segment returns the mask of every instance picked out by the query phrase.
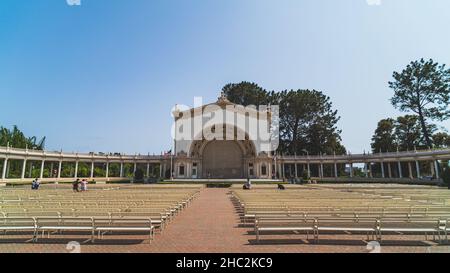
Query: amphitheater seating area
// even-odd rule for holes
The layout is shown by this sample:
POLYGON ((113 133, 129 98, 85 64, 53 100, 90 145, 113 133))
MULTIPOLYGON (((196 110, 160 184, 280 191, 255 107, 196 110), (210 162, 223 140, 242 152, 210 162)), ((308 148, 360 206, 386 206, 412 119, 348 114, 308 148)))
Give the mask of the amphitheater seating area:
POLYGON ((339 234, 362 234, 367 235, 367 240, 375 240, 382 242, 384 235, 397 234, 405 235, 414 234, 425 235, 426 241, 430 235, 439 243, 448 242, 448 234, 450 227, 450 190, 435 187, 404 185, 370 185, 366 184, 324 185, 287 185, 285 190, 277 190, 275 185, 258 185, 249 190, 244 190, 237 187, 232 188, 234 200, 241 214, 242 224, 253 226, 257 243, 263 235, 284 233, 289 234, 297 233, 305 234, 308 240, 310 235, 314 237, 314 242, 318 242, 321 234, 333 234, 339 238, 339 234))
POLYGON ((203 187, 199 185, 154 185, 150 186, 128 185, 113 186, 109 185, 99 186, 91 185, 88 191, 82 192, 73 192, 69 185, 46 185, 37 190, 31 190, 27 188, 0 188, 0 240, 2 234, 18 232, 30 235, 30 241, 34 242, 48 238, 53 234, 63 235, 73 233, 86 235, 86 239, 93 242, 97 239, 103 239, 105 235, 112 233, 117 234, 128 233, 139 234, 147 234, 149 243, 153 240, 155 232, 162 232, 177 214, 189 205, 203 187))

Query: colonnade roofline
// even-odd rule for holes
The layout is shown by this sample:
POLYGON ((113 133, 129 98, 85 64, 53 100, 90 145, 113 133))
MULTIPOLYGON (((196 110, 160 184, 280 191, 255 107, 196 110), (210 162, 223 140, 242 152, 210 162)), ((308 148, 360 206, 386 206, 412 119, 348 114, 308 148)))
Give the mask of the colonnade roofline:
POLYGON ((24 149, 8 147, 4 147, 0 146, 0 158, 21 159, 26 158, 31 160, 36 159, 40 160, 42 159, 60 161, 60 160, 83 161, 83 160, 88 161, 159 161, 166 160, 168 156, 158 155, 118 155, 90 153, 82 153, 50 151, 44 150, 24 149))
POLYGON ((278 158, 286 162, 324 162, 337 162, 360 163, 375 162, 404 161, 427 160, 439 160, 450 159, 450 148, 446 148, 444 149, 432 149, 411 151, 393 152, 369 154, 356 154, 334 155, 319 155, 297 156, 286 155, 278 156, 278 158))
MULTIPOLYGON (((366 178, 374 178, 374 173, 372 169, 374 163, 380 163, 382 179, 393 177, 392 163, 396 166, 397 178, 404 178, 405 168, 410 179, 416 178, 421 179, 425 167, 421 166, 425 162, 430 162, 424 171, 432 173, 432 177, 439 179, 440 168, 439 161, 450 160, 450 148, 445 149, 438 149, 411 151, 388 153, 366 154, 328 155, 312 155, 300 156, 280 155, 274 156, 263 154, 255 157, 255 161, 247 166, 256 168, 256 177, 265 165, 265 175, 271 177, 280 177, 284 178, 292 176, 291 169, 294 165, 295 177, 299 174, 298 169, 299 165, 303 165, 302 170, 307 166, 308 176, 311 177, 311 168, 315 165, 318 169, 318 177, 325 178, 324 165, 329 164, 334 165, 334 177, 339 178, 338 164, 349 164, 349 170, 345 170, 351 179, 354 174, 353 164, 364 163, 364 173, 366 178), (286 168, 289 168, 290 175, 286 176, 286 168), (269 164, 269 170, 265 164, 269 164)), ((189 167, 194 165, 187 161, 196 160, 185 156, 172 157, 167 155, 119 155, 87 153, 68 153, 53 151, 22 149, 7 147, 0 147, 0 163, 2 167, 0 179, 4 182, 9 180, 10 160, 17 160, 22 161, 20 180, 26 180, 27 161, 40 161, 40 179, 44 178, 44 171, 46 162, 51 162, 51 175, 49 179, 60 181, 64 162, 75 162, 74 178, 78 178, 78 167, 80 162, 91 162, 90 179, 96 177, 94 173, 95 163, 106 163, 105 178, 109 182, 109 166, 113 163, 120 163, 120 173, 119 178, 123 178, 125 164, 133 163, 133 173, 136 173, 139 164, 147 164, 146 173, 149 178, 151 164, 159 164, 159 177, 165 177, 169 169, 171 174, 176 173, 177 167, 174 163, 184 161, 189 167), (56 176, 53 176, 54 171, 53 162, 57 162, 56 176)))
MULTIPOLYGON (((433 149, 412 151, 392 152, 385 153, 365 154, 326 155, 303 155, 299 156, 287 155, 280 155, 276 156, 277 160, 281 160, 285 162, 292 162, 305 163, 310 162, 327 163, 340 162, 355 163, 401 161, 430 160, 446 160, 450 159, 450 148, 444 149, 433 149)), ((23 149, 8 147, 0 147, 0 158, 21 159, 26 158, 31 160, 36 159, 75 161, 79 160, 94 161, 162 161, 170 159, 170 156, 158 155, 113 155, 107 154, 63 152, 41 150, 23 149)))

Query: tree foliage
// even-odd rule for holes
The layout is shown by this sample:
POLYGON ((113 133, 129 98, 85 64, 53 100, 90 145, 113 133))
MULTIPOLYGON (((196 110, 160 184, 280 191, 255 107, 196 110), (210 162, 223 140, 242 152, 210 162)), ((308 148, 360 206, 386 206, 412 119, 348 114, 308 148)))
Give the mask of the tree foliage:
POLYGON ((39 140, 39 142, 35 136, 30 137, 26 137, 23 132, 20 131, 17 126, 13 126, 12 130, 0 126, 0 146, 5 146, 9 145, 10 147, 19 148, 26 148, 30 149, 43 150, 45 147, 45 142, 46 138, 44 137, 39 140))
POLYGON ((254 105, 256 106, 268 104, 270 99, 269 93, 255 83, 247 82, 244 81, 239 83, 231 83, 224 86, 222 90, 229 100, 237 104, 246 106, 249 105, 254 105))
MULTIPOLYGON (((403 116, 400 116, 395 119, 389 118, 380 120, 372 138, 371 146, 374 153, 383 152, 407 151, 417 149, 426 149, 428 146, 422 132, 420 118, 415 115, 407 115, 403 116)), ((427 124, 427 130, 432 136, 432 144, 436 147, 443 148, 450 147, 450 136, 444 132, 437 132, 436 134, 437 128, 434 124, 427 124)))
POLYGON ((450 135, 447 133, 443 132, 439 132, 433 135, 433 143, 435 147, 442 148, 446 148, 450 147, 450 135))
POLYGON ((415 113, 418 117, 425 142, 428 147, 432 148, 432 138, 429 129, 428 120, 435 120, 442 121, 450 117, 450 109, 448 106, 450 102, 450 69, 446 69, 445 65, 440 65, 431 59, 427 61, 421 60, 412 62, 401 72, 393 72, 394 81, 389 82, 389 87, 394 90, 394 95, 391 99, 391 102, 394 106, 402 111, 409 111, 415 113))
POLYGON ((374 134, 372 138, 372 145, 371 143, 373 153, 386 152, 392 152, 396 150, 396 142, 394 134, 395 128, 394 124, 394 120, 390 118, 386 118, 388 119, 383 119, 379 121, 376 129, 374 134))
POLYGON ((346 152, 345 148, 341 143, 340 130, 337 129, 336 125, 340 118, 335 110, 333 110, 330 98, 319 91, 313 90, 287 90, 279 92, 271 91, 267 91, 254 83, 244 82, 234 84, 228 84, 222 89, 230 101, 244 106, 251 105, 275 104, 279 105, 280 113, 280 145, 277 151, 287 154, 303 154, 307 153, 316 155, 321 153, 324 154, 342 154, 346 152))

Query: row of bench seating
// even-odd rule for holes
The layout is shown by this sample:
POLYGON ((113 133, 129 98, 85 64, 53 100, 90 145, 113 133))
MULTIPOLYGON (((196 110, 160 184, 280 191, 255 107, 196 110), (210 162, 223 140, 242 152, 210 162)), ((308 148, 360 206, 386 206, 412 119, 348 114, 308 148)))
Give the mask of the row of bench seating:
POLYGON ((87 234, 90 237, 88 241, 95 242, 95 234, 100 238, 108 232, 144 232, 148 233, 148 242, 150 243, 153 239, 155 226, 150 218, 107 218, 85 217, 22 217, 4 217, 0 219, 0 231, 6 233, 11 231, 26 232, 30 232, 32 235, 31 241, 38 242, 40 232, 43 238, 46 232, 47 232, 49 239, 51 232, 61 233, 67 231, 87 234))
POLYGON ((424 234, 427 241, 429 235, 433 235, 433 240, 437 237, 440 243, 445 239, 448 243, 448 233, 450 230, 450 219, 417 218, 413 219, 387 218, 389 217, 379 219, 367 218, 358 219, 352 218, 344 218, 340 217, 336 218, 305 218, 301 217, 299 218, 295 217, 278 217, 274 218, 264 217, 257 217, 255 221, 254 229, 258 243, 263 232, 306 232, 308 240, 309 233, 312 233, 316 242, 319 242, 319 234, 322 232, 331 232, 338 233, 343 232, 366 233, 368 241, 371 234, 373 240, 377 240, 382 243, 382 235, 392 233, 407 233, 424 234))
POLYGON ((366 233, 368 238, 372 234, 372 239, 382 241, 383 234, 424 234, 427 240, 429 235, 437 237, 441 243, 444 237, 448 241, 450 209, 446 202, 450 199, 450 192, 439 188, 421 187, 401 187, 365 185, 354 186, 336 185, 309 185, 305 186, 287 185, 285 191, 274 190, 273 187, 255 185, 252 190, 246 191, 236 188, 232 189, 232 197, 240 214, 243 226, 252 225, 258 242, 262 235, 282 232, 283 233, 301 232, 314 235, 315 242, 319 240, 319 233, 329 233, 336 235, 346 233, 366 233))
POLYGON ((132 232, 149 232, 149 241, 153 238, 156 231, 161 232, 173 219, 178 213, 188 207, 201 190, 202 186, 189 187, 173 185, 161 187, 156 185, 146 186, 89 187, 89 191, 76 193, 71 190, 67 185, 54 187, 45 185, 37 191, 32 191, 27 188, 0 188, 0 232, 10 233, 12 231, 24 232, 29 231, 32 236, 32 241, 36 242, 41 235, 71 231, 90 234, 89 241, 95 241, 96 237, 101 239, 104 234, 115 231, 132 232))

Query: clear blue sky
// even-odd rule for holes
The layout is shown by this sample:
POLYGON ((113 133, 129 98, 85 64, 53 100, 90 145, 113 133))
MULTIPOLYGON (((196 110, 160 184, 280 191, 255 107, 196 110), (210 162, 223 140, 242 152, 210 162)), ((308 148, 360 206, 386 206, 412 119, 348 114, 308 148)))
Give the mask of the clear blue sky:
MULTIPOLYGON (((170 148, 171 107, 176 103, 192 105, 194 96, 203 96, 206 103, 215 101, 223 85, 230 82, 252 81, 269 90, 308 88, 320 90, 329 95, 342 118, 338 125, 342 130, 343 142, 352 153, 370 150, 370 139, 378 121, 382 118, 400 115, 389 103, 392 92, 387 85, 394 70, 400 70, 412 60, 425 57, 450 65, 450 37, 449 28, 450 0, 382 0, 382 5, 368 5, 366 0, 132 0, 81 0, 81 6, 68 6, 65 0, 1 0, 0 8, 0 125, 10 127, 16 123, 27 135, 48 136, 47 148, 86 152, 91 151, 139 153, 157 153, 170 148)), ((443 124, 450 129, 450 121, 443 124)))

